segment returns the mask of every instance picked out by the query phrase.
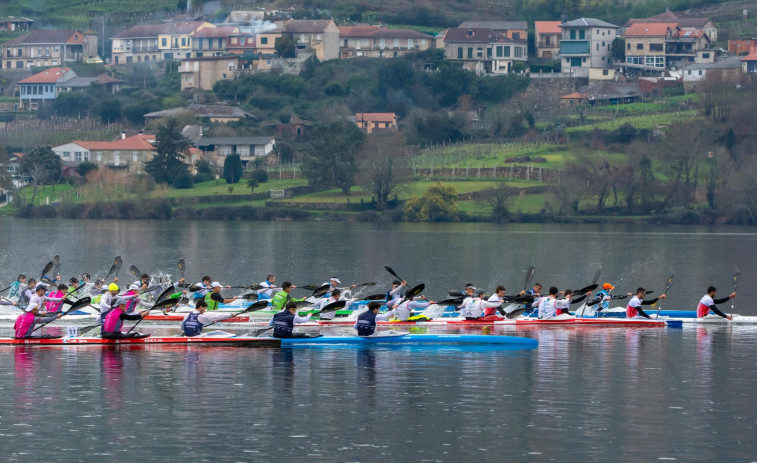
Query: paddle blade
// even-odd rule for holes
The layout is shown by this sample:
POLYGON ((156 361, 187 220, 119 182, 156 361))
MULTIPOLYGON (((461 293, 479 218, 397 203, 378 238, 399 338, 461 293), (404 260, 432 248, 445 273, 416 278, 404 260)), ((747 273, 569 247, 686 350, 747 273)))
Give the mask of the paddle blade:
POLYGON ((587 292, 595 290, 598 286, 598 285, 599 284, 595 283, 593 284, 588 286, 580 289, 575 292, 573 293, 578 296, 586 294, 587 292))
POLYGON ((320 287, 314 290, 312 296, 315 297, 320 297, 324 295, 329 292, 330 288, 330 285, 326 284, 325 284, 320 287))
POLYGON ((525 291, 533 277, 535 272, 535 268, 533 266, 528 269, 525 279, 524 284, 524 291, 525 291))
POLYGON ((252 284, 243 288, 248 289, 255 291, 266 288, 266 287, 263 286, 258 284, 252 284))
POLYGON ((319 312, 328 312, 343 309, 346 305, 346 301, 338 301, 331 303, 323 307, 319 312))
POLYGON ((131 265, 129 269, 130 272, 133 277, 138 280, 141 278, 141 273, 137 267, 135 265, 131 265))
POLYGON ((422 283, 410 289, 406 294, 405 298, 408 299, 412 298, 420 294, 425 288, 425 285, 426 284, 422 283))
POLYGON ((453 298, 455 298, 464 297, 464 293, 461 293, 461 291, 455 290, 450 290, 449 292, 448 290, 448 295, 453 298))
POLYGON ((302 285, 304 286, 299 286, 297 287, 305 290, 314 291, 315 291, 322 287, 321 286, 309 285, 302 285))
POLYGON ((45 266, 41 274, 43 276, 47 275, 48 272, 52 269, 54 264, 53 264, 52 260, 45 265, 45 266))
POLYGON ((67 313, 75 311, 90 304, 91 302, 91 298, 89 297, 84 297, 74 302, 71 306, 66 312, 67 313))
POLYGON ((437 305, 453 305, 458 306, 462 303, 463 299, 461 298, 453 298, 451 299, 447 299, 437 302, 437 305))
POLYGON ((173 286, 169 286, 169 287, 163 290, 160 294, 156 300, 156 303, 160 303, 168 299, 169 297, 175 290, 173 286))
POLYGON ((258 297, 257 293, 249 293, 244 295, 243 295, 239 298, 246 300, 256 300, 258 297))
POLYGON ((121 256, 116 256, 114 260, 114 261, 116 276, 118 276, 118 274, 122 265, 122 260, 121 256))
POLYGON ((53 269, 53 276, 57 275, 59 272, 59 271, 61 264, 60 257, 57 255, 55 255, 53 261, 54 266, 53 269))
POLYGON ((383 267, 392 275, 399 280, 403 281, 402 280, 397 274, 390 266, 386 265, 383 267))
POLYGON ((179 301, 178 297, 173 299, 166 299, 156 303, 151 309, 152 310, 158 309, 159 310, 164 310, 170 307, 174 307, 174 306, 178 305, 179 301))
POLYGON ((385 299, 386 295, 382 294, 374 294, 363 298, 363 300, 376 301, 385 299))
POLYGON ((252 333, 253 337, 256 337, 260 335, 265 332, 269 331, 269 330, 273 329, 273 326, 269 326, 269 327, 257 330, 256 331, 252 333))
POLYGON ((262 301, 258 301, 254 303, 247 307, 243 313, 255 311, 264 309, 268 306, 268 302, 269 301, 266 300, 262 301))
POLYGON ((180 272, 182 277, 184 277, 185 269, 186 271, 185 262, 183 258, 178 260, 178 268, 180 272))
POLYGON ((513 319, 518 317, 524 313, 527 309, 525 308, 521 308, 514 310, 506 314, 506 318, 509 319, 513 319))
POLYGON ((206 289, 196 285, 191 285, 193 286, 189 286, 188 290, 191 292, 196 292, 201 290, 206 289))

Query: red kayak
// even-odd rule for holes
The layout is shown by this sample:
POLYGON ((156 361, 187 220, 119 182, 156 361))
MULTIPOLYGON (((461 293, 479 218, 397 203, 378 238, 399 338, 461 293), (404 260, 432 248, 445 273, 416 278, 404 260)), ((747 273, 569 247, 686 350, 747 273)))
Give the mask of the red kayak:
MULTIPOLYGON (((143 320, 154 321, 170 321, 174 322, 176 321, 180 322, 184 320, 184 315, 146 315, 143 320)), ((250 317, 246 316, 236 316, 221 321, 220 323, 246 322, 250 321, 250 317)))
POLYGON ((109 339, 76 337, 40 338, 26 338, 22 339, 8 338, 0 338, 0 345, 32 346, 71 345, 157 345, 161 344, 182 345, 222 346, 245 347, 280 347, 280 340, 275 338, 229 337, 156 337, 150 336, 142 338, 109 339))

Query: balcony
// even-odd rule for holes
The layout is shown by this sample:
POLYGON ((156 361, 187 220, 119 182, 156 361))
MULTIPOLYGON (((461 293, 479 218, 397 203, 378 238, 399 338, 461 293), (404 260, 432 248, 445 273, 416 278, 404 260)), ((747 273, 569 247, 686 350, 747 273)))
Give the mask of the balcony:
POLYGON ((560 44, 560 51, 561 55, 568 55, 579 56, 583 55, 588 56, 590 55, 590 45, 589 41, 585 40, 577 41, 567 41, 563 40, 560 44))

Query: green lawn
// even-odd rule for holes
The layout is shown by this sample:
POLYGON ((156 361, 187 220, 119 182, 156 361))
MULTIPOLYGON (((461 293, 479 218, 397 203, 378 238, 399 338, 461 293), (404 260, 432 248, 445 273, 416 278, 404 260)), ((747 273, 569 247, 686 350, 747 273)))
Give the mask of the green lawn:
POLYGON ((571 156, 571 148, 565 145, 517 143, 486 144, 474 143, 468 143, 427 150, 415 157, 412 162, 414 167, 423 169, 438 168, 452 168, 461 169, 460 175, 465 176, 465 168, 469 169, 469 175, 476 176, 476 168, 506 167, 513 164, 549 168, 559 168, 563 166, 567 157, 571 156), (538 157, 545 158, 547 162, 508 162, 507 158, 523 158, 527 156, 532 159, 538 157))
MULTIPOLYGON (((163 189, 157 189, 150 195, 154 197, 183 198, 222 195, 233 195, 238 196, 250 195, 250 190, 246 184, 246 178, 237 183, 229 186, 222 178, 216 185, 216 181, 211 181, 195 184, 194 188, 178 190, 173 188, 163 189)), ((285 179, 281 180, 270 180, 261 184, 254 189, 254 193, 259 193, 307 185, 307 179, 285 179)))
POLYGON ((614 130, 625 124, 629 124, 638 129, 652 129, 658 126, 665 126, 676 122, 688 120, 696 118, 698 114, 697 110, 690 109, 671 113, 653 114, 613 117, 600 122, 565 128, 566 132, 571 133, 591 132, 596 129, 607 130, 614 130))

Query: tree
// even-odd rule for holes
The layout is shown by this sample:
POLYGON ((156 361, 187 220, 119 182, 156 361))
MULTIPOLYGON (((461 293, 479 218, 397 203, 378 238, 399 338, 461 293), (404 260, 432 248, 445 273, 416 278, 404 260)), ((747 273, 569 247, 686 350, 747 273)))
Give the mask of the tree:
POLYGON ((98 169, 98 165, 93 162, 86 161, 81 163, 76 167, 76 173, 82 177, 86 177, 91 171, 98 169))
POLYGON ((507 207, 507 201, 512 197, 517 195, 518 190, 503 183, 498 186, 498 187, 485 192, 484 196, 489 204, 492 206, 491 218, 492 222, 499 223, 504 223, 508 221, 509 215, 509 211, 507 207))
POLYGON ((427 191, 420 197, 415 196, 406 202, 403 212, 405 220, 412 221, 445 222, 454 221, 459 220, 458 209, 456 204, 457 198, 457 193, 454 186, 437 183, 429 187, 427 191))
POLYGON ((247 183, 247 187, 250 188, 251 192, 251 197, 254 193, 254 189, 258 187, 259 183, 257 179, 253 177, 253 178, 248 179, 247 183))
POLYGON ((169 118, 164 125, 160 126, 157 131, 155 144, 156 150, 156 155, 149 161, 145 165, 145 171, 152 176, 157 183, 162 183, 173 184, 176 176, 180 173, 188 170, 188 166, 183 162, 184 152, 188 149, 191 144, 190 140, 181 134, 181 130, 178 121, 173 118, 169 118))
POLYGON ((38 185, 56 184, 59 180, 62 172, 62 165, 61 158, 53 152, 50 147, 35 147, 22 158, 21 167, 22 173, 28 176, 33 186, 33 190, 31 202, 33 205, 38 185))
POLYGON ((378 210, 387 209, 389 198, 394 190, 408 176, 407 161, 407 149, 402 135, 396 132, 374 134, 367 136, 365 141, 358 151, 359 165, 359 182, 372 192, 378 210))
POLYGON ((83 92, 75 91, 71 91, 69 92, 62 92, 55 98, 53 107, 55 112, 60 116, 69 117, 83 117, 88 113, 94 101, 92 97, 83 92))
POLYGON ((296 45, 292 37, 286 34, 279 38, 275 40, 275 49, 278 55, 282 58, 296 58, 296 45))
POLYGON ((112 98, 101 101, 96 111, 102 123, 106 124, 116 122, 121 119, 122 106, 119 100, 115 98, 112 98))
POLYGON ((12 181, 9 170, 7 166, 9 159, 7 154, 7 150, 4 146, 0 146, 0 188, 8 189, 12 187, 12 181))
POLYGON ((616 37, 611 44, 611 54, 613 58, 617 61, 621 62, 625 62, 625 40, 620 37, 616 37))
POLYGON ((227 184, 231 184, 239 182, 241 178, 242 174, 242 166, 241 159, 240 155, 236 154, 228 155, 224 161, 223 176, 227 184))
POLYGON ((310 148, 302 163, 301 168, 310 185, 325 189, 332 188, 340 188, 345 195, 349 193, 350 189, 353 185, 356 172, 355 151, 363 142, 365 136, 355 124, 346 120, 336 120, 317 124, 310 133, 311 141, 310 148))

